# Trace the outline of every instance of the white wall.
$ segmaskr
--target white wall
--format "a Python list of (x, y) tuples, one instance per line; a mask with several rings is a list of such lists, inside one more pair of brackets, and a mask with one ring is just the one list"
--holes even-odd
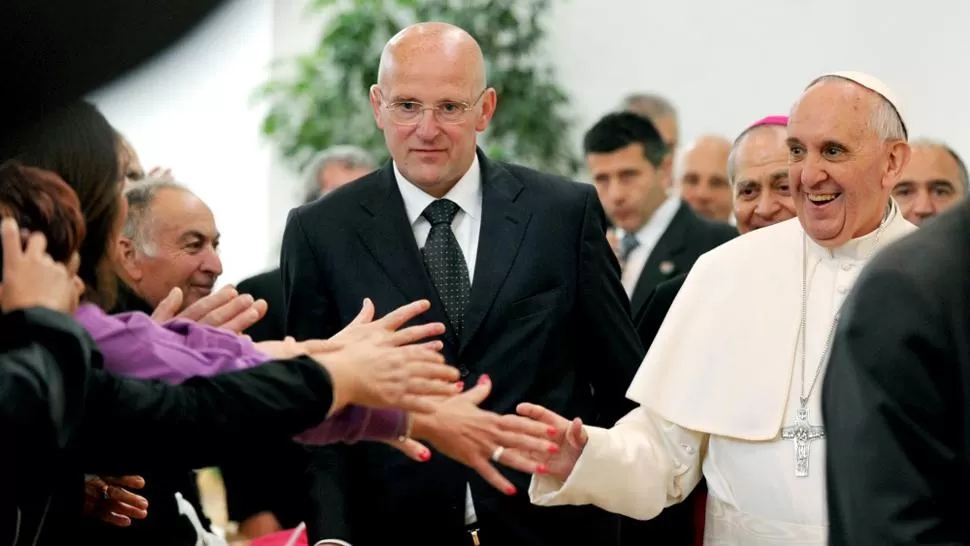
[(151, 63), (91, 97), (113, 125), (126, 136), (136, 149), (146, 170), (158, 165), (172, 167), (174, 175), (210, 205), (222, 235), (221, 243), (225, 274), (220, 282), (235, 282), (262, 270), (267, 262), (266, 252), (275, 237), (268, 231), (270, 186), (271, 148), (259, 138), (261, 109), (250, 100), (253, 90), (265, 80), (273, 45), (273, 3), (260, 0), (236, 0), (221, 9), (177, 46)]
[[(966, 21), (970, 21), (970, 3), (948, 0), (690, 0), (563, 0), (553, 3), (548, 50), (564, 86), (574, 98), (577, 144), (583, 130), (631, 91), (655, 91), (669, 96), (681, 111), (683, 142), (708, 131), (732, 136), (750, 122), (767, 114), (786, 112), (804, 85), (820, 72), (844, 69), (866, 70), (884, 79), (901, 97), (912, 136), (931, 136), (947, 140), (967, 157), (970, 153), (970, 72), (965, 61), (970, 51), (965, 34)], [(260, 109), (250, 102), (251, 91), (265, 79), (268, 62), (275, 57), (289, 57), (314, 47), (321, 29), (322, 17), (307, 17), (305, 0), (235, 0), (171, 53), (94, 97), (111, 121), (136, 145), (145, 166), (166, 165), (211, 204), (223, 235), (224, 281), (235, 282), (276, 262), (275, 253), (286, 213), (298, 200), (300, 181), (259, 136)]]
[(556, 2), (550, 26), (549, 52), (553, 53), (560, 78), (574, 99), (580, 131), (616, 105), (630, 91), (655, 91), (670, 97), (681, 112), (682, 143), (708, 131), (732, 137), (748, 124), (768, 114), (785, 114), (806, 84), (822, 72), (838, 70), (863, 70), (882, 78), (901, 98), (911, 136), (928, 135), (944, 139), (970, 157), (970, 70), (965, 62), (970, 52), (965, 26), (970, 19), (970, 3), (950, 0), (691, 0), (568, 0)]

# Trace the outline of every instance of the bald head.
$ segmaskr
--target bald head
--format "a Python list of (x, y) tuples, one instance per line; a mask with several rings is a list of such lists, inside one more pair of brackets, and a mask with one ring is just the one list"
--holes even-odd
[(429, 62), (438, 63), (451, 63), (462, 68), (471, 85), (478, 89), (484, 88), (487, 80), (483, 53), (478, 43), (467, 31), (451, 24), (439, 22), (428, 22), (411, 25), (401, 30), (386, 43), (381, 55), (378, 74), (378, 86), (391, 85), (400, 70), (414, 64)]
[(732, 146), (731, 142), (720, 136), (708, 135), (703, 136), (692, 142), (677, 153), (674, 165), (673, 175), (674, 187), (679, 190), (682, 198), (699, 214), (715, 221), (728, 221), (732, 211), (732, 192), (728, 182), (727, 169), (728, 157)]
[(495, 111), (497, 100), (495, 89), (487, 88), (484, 57), (480, 47), (469, 33), (453, 25), (442, 23), (421, 23), (404, 28), (386, 44), (381, 56), (377, 84), (371, 87), (370, 100), (377, 125), (382, 130), (394, 164), (404, 179), (434, 197), (443, 197), (474, 165), (477, 152), (477, 134), (486, 130)]

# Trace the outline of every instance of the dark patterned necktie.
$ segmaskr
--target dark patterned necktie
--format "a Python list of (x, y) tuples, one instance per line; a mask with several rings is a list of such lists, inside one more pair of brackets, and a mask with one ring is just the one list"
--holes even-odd
[(638, 247), (640, 243), (635, 234), (631, 233), (625, 233), (621, 240), (621, 253), (620, 251), (621, 261), (625, 263), (628, 260), (630, 253)]
[(431, 229), (422, 252), (424, 261), (456, 337), (460, 337), (466, 308), (470, 297), (470, 284), (468, 270), (462, 251), (452, 230), (451, 224), (459, 209), (458, 204), (446, 199), (434, 200), (421, 214), (431, 223)]

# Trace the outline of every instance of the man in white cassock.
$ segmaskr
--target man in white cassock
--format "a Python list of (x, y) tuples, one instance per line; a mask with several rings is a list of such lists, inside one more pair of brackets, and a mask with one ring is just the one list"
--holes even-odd
[(824, 545), (827, 541), (824, 441), (819, 392), (841, 303), (863, 266), (880, 249), (915, 229), (902, 215), (889, 195), (910, 154), (898, 101), (884, 83), (866, 74), (848, 72), (824, 75), (811, 83), (792, 108), (788, 128), (789, 172), (797, 218), (739, 237), (700, 257), (680, 291), (628, 391), (628, 397), (641, 405), (609, 429), (585, 426), (577, 419), (571, 422), (539, 406), (522, 404), (518, 413), (557, 427), (560, 432), (560, 452), (547, 460), (548, 473), (535, 475), (529, 489), (532, 503), (545, 506), (590, 504), (634, 518), (649, 519), (688, 496), (703, 474), (709, 487), (704, 544), (710, 546)]

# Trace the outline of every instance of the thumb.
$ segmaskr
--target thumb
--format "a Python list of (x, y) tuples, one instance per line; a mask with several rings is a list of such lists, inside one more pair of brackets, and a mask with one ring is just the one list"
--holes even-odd
[(487, 397), (490, 393), (492, 386), (490, 379), (485, 375), (480, 377), (476, 386), (470, 389), (461, 395), (472, 401), (476, 406), (481, 404)]
[(365, 298), (362, 305), (362, 309), (354, 319), (348, 326), (350, 326), (368, 323), (373, 320), (375, 309), (373, 303), (369, 298)]
[(152, 318), (157, 322), (161, 322), (166, 321), (174, 317), (177, 313), (182, 304), (183, 296), (180, 288), (174, 287), (166, 297), (161, 301), (152, 314)]
[(570, 446), (576, 449), (582, 449), (588, 441), (588, 436), (583, 426), (582, 420), (577, 417), (570, 424), (566, 433), (566, 439)]

